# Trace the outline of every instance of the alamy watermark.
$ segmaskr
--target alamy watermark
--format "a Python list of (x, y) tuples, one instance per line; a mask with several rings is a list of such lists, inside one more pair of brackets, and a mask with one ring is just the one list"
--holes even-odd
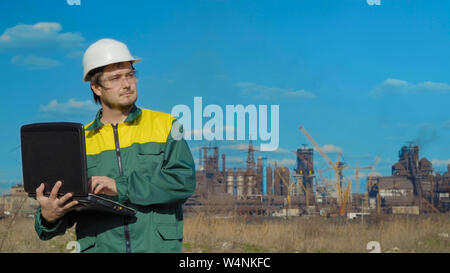
[[(189, 106), (180, 104), (173, 107), (171, 113), (173, 116), (178, 118), (179, 123), (175, 123), (172, 130), (172, 137), (177, 140), (183, 137), (187, 140), (258, 140), (262, 142), (260, 146), (260, 151), (272, 151), (278, 149), (279, 141), (279, 105), (270, 105), (270, 129), (269, 126), (268, 111), (269, 105), (255, 105), (251, 104), (246, 106), (240, 105), (225, 105), (225, 123), (224, 120), (224, 112), (221, 106), (213, 104), (203, 107), (203, 101), (202, 97), (194, 97), (194, 107), (192, 112)], [(203, 118), (211, 118), (204, 123)], [(246, 122), (248, 125), (248, 135), (246, 132)], [(183, 131), (179, 130), (183, 125)]]

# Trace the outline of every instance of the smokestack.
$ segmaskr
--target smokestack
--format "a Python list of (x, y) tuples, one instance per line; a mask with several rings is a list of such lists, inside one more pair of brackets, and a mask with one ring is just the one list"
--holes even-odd
[(243, 198), (244, 194), (244, 173), (241, 168), (238, 168), (237, 173), (237, 197), (239, 198)]
[(226, 174), (226, 155), (224, 154), (222, 154), (222, 169), (223, 175), (225, 178)]
[[(267, 186), (266, 169), (266, 162), (267, 158), (265, 157), (263, 157), (262, 160), (262, 192), (265, 197), (267, 194)], [(450, 168), (450, 163), (449, 166)]]
[(235, 178), (235, 174), (232, 169), (228, 170), (226, 178), (227, 184), (227, 193), (231, 195), (236, 195), (235, 192), (234, 182)]
[(219, 162), (218, 155), (218, 147), (214, 147), (214, 169), (215, 171), (219, 171), (219, 164), (218, 160)]
[(201, 148), (203, 149), (203, 170), (206, 171), (207, 163), (207, 148), (205, 147)]
[(266, 173), (267, 189), (269, 195), (273, 195), (273, 175), (272, 168), (269, 164), (266, 169)]

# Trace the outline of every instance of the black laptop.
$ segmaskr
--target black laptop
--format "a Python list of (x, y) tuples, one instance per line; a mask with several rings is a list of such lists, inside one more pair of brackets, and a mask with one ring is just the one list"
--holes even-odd
[(60, 197), (69, 192), (73, 193), (73, 199), (78, 200), (81, 205), (77, 210), (95, 210), (129, 216), (135, 215), (136, 211), (119, 203), (100, 196), (89, 193), (88, 179), (86, 161), (86, 151), (84, 131), (83, 125), (79, 123), (63, 122), (51, 122), (47, 123), (37, 123), (25, 125), (21, 127), (21, 145), (23, 178), (24, 188), (30, 197), (36, 198), (36, 189), (41, 183), (45, 184), (44, 195), (48, 196), (57, 181), (63, 182), (59, 192)]

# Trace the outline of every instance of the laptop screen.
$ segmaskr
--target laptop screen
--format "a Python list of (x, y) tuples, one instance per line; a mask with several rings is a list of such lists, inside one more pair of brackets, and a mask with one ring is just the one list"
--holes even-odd
[(24, 187), (25, 191), (34, 197), (35, 190), (41, 183), (45, 183), (45, 194), (48, 195), (56, 182), (60, 179), (63, 183), (58, 194), (64, 194), (68, 192), (73, 192), (75, 196), (84, 196), (88, 193), (84, 133), (84, 129), (83, 125), (79, 123), (58, 122), (56, 123), (37, 123), (22, 126), (21, 131), (22, 166)]

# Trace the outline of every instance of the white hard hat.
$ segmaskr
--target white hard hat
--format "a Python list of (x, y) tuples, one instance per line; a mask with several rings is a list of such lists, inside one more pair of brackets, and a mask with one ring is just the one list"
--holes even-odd
[(89, 81), (88, 73), (92, 70), (100, 67), (115, 63), (130, 61), (134, 63), (139, 61), (142, 59), (137, 59), (132, 56), (129, 51), (127, 46), (123, 43), (119, 41), (112, 39), (101, 39), (89, 46), (85, 52), (83, 58), (83, 68), (84, 72), (83, 81)]

